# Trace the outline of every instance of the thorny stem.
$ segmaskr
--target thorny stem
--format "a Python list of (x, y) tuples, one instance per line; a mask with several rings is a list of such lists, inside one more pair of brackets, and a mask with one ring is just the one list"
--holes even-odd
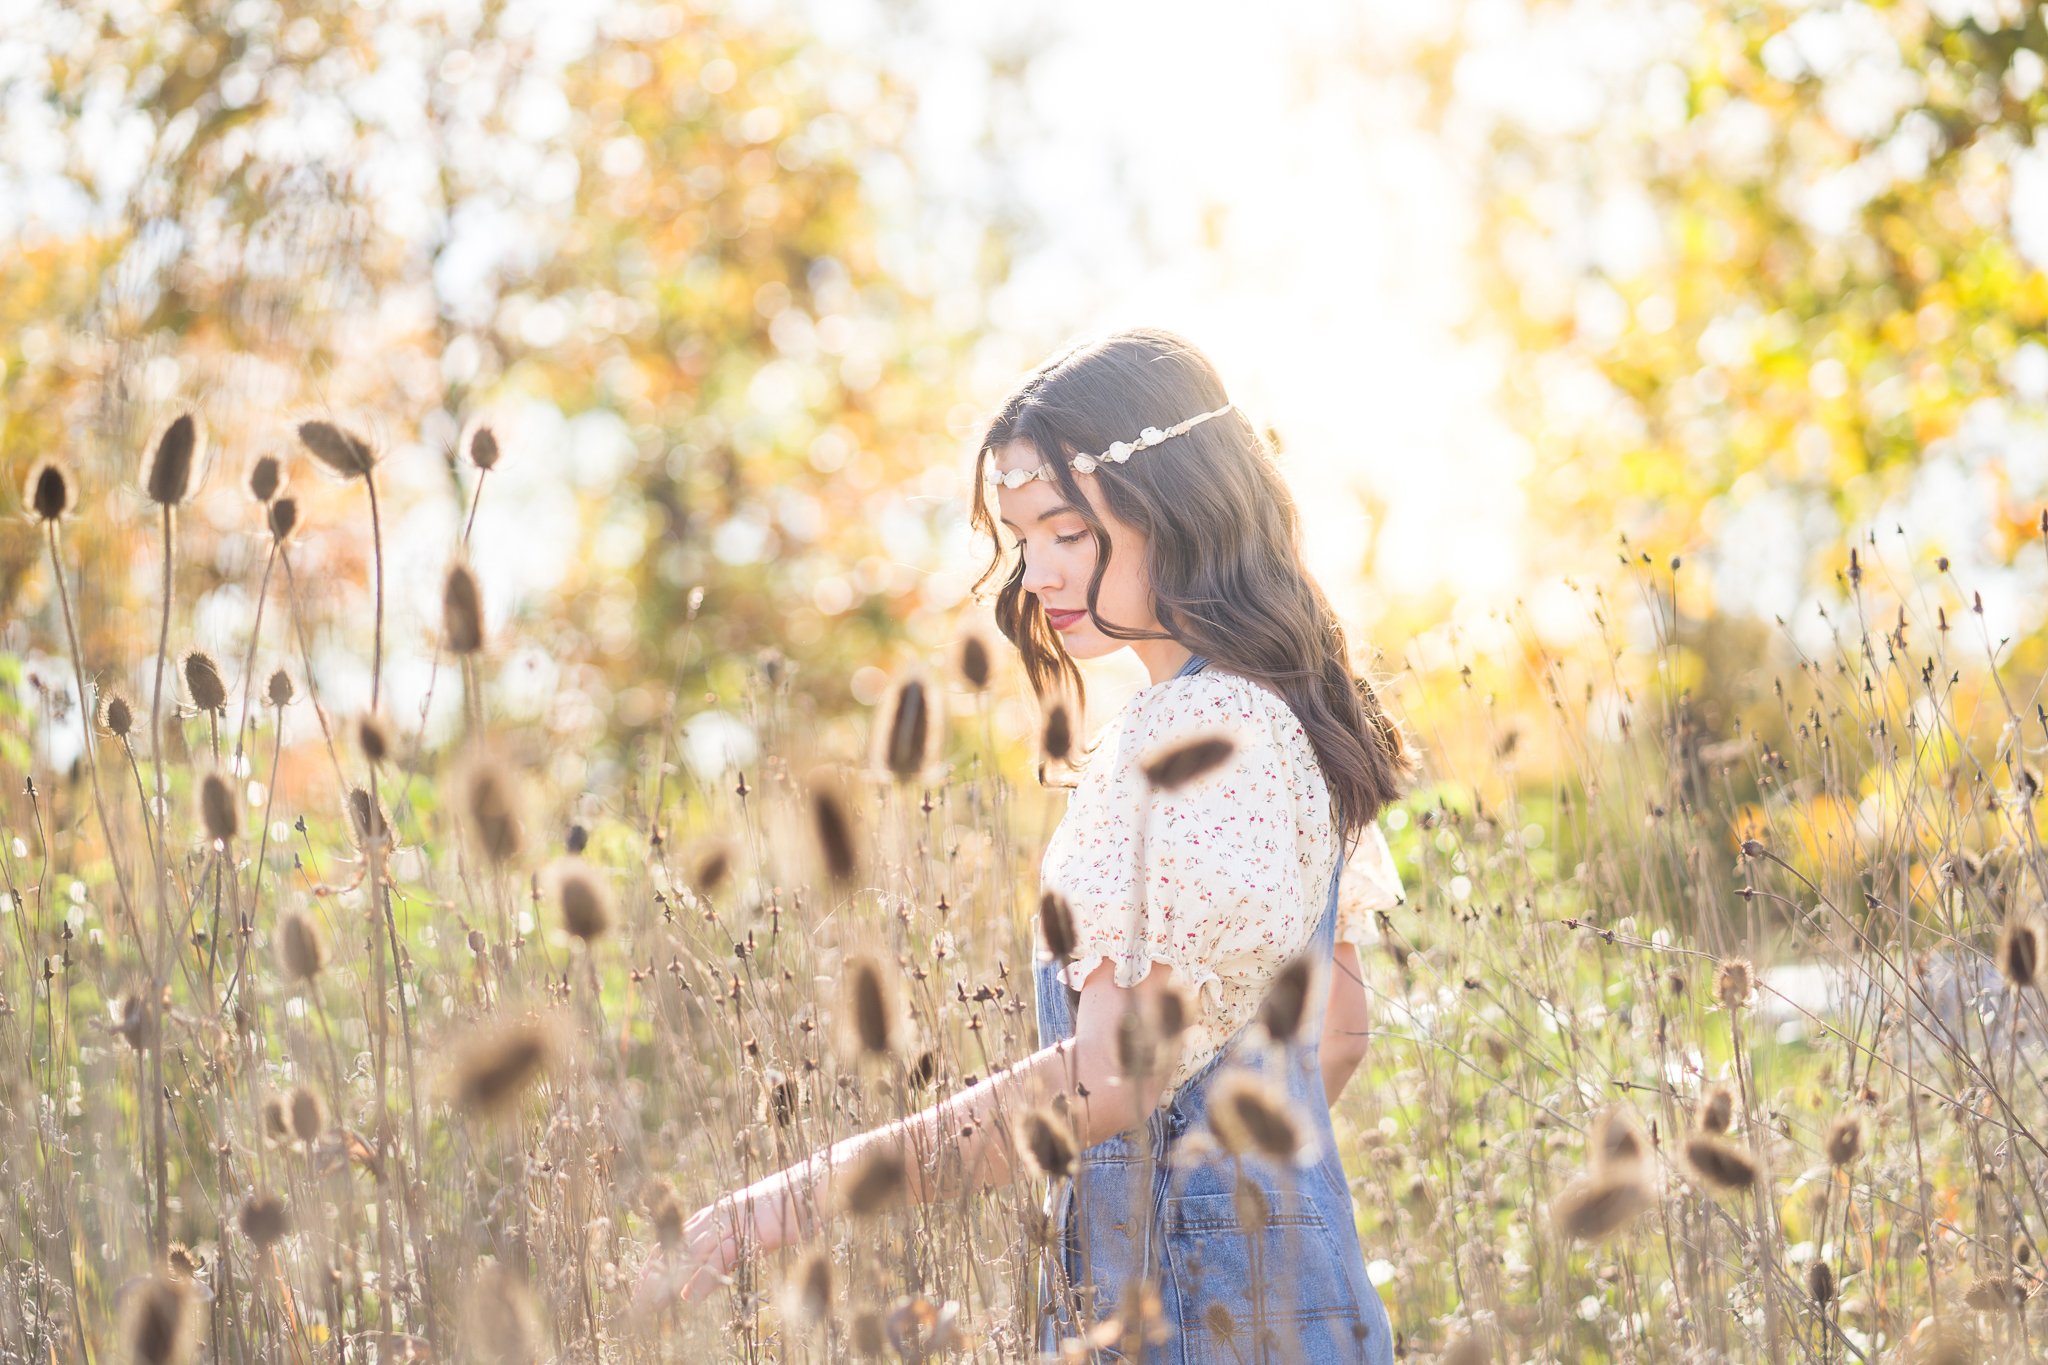
[(173, 573), (174, 508), (166, 503), (162, 508), (164, 558), (160, 636), (152, 695), (151, 734), (153, 769), (153, 798), (157, 827), (155, 874), (158, 908), (158, 932), (145, 1015), (151, 1045), (152, 1131), (154, 1175), (154, 1221), (151, 1231), (153, 1253), (160, 1264), (168, 1254), (167, 1155), (162, 1054), (164, 1040), (161, 979), (169, 914), (166, 881), (168, 856), (162, 764), (161, 697), (174, 592)]

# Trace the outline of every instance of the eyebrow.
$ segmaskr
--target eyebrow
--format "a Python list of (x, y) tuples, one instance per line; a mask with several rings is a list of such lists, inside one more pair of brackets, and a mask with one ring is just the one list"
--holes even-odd
[[(1041, 512), (1034, 521), (1041, 523), (1057, 515), (1067, 512), (1074, 512), (1078, 510), (1070, 505), (1062, 503), (1053, 506)], [(1015, 525), (1006, 518), (998, 518), (1003, 525), (1013, 530), (1019, 529)]]

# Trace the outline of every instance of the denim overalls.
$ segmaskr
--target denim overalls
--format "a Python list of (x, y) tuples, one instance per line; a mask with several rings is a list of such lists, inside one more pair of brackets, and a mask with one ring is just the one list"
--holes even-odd
[[(1056, 1355), (1058, 1341), (1113, 1316), (1128, 1284), (1149, 1277), (1171, 1336), (1143, 1358), (1166, 1365), (1255, 1365), (1260, 1362), (1393, 1364), (1391, 1328), (1384, 1306), (1366, 1273), (1348, 1188), (1324, 1096), (1318, 1048), (1334, 949), (1340, 851), (1324, 912), (1308, 946), (1324, 963), (1296, 1044), (1282, 1054), (1268, 1046), (1253, 1025), (1241, 1027), (1149, 1116), (1143, 1129), (1153, 1157), (1151, 1189), (1144, 1191), (1144, 1151), (1127, 1131), (1083, 1151), (1075, 1177), (1056, 1180), (1046, 1202), (1053, 1247), (1063, 1271), (1040, 1263), (1038, 1351)], [(1239, 1164), (1219, 1149), (1195, 1162), (1173, 1160), (1184, 1134), (1204, 1130), (1211, 1087), (1226, 1065), (1256, 1069), (1290, 1098), (1311, 1149), (1306, 1164), (1283, 1168), (1248, 1157), (1241, 1162), (1243, 1178), (1263, 1191), (1271, 1219), (1255, 1238), (1241, 1230), (1235, 1203)], [(1051, 960), (1035, 966), (1040, 1047), (1073, 1036), (1073, 997)], [(1139, 1247), (1141, 1196), (1152, 1208), (1153, 1245)], [(1130, 1362), (1118, 1341), (1091, 1359)], [(1208, 661), (1197, 654), (1175, 676), (1198, 672)]]

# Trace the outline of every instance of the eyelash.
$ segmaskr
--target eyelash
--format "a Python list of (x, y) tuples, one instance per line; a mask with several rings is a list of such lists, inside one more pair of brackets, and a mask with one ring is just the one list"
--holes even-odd
[(1054, 536), (1054, 543), (1059, 544), (1066, 544), (1073, 543), (1083, 538), (1088, 534), (1085, 532), (1078, 532), (1067, 536)]

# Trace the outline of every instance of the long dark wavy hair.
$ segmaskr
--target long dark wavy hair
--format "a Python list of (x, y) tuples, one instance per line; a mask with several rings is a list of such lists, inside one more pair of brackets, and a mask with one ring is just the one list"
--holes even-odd
[(1299, 511), (1277, 468), (1273, 448), (1241, 411), (1233, 409), (1123, 463), (1100, 465), (1091, 490), (1117, 518), (1147, 536), (1145, 567), (1162, 633), (1121, 626), (1098, 614), (1098, 596), (1113, 548), (1067, 460), (1224, 405), (1229, 396), (1211, 361), (1188, 340), (1161, 328), (1133, 328), (1065, 347), (1041, 364), (1003, 401), (983, 431), (976, 459), (972, 524), (995, 542), (994, 558), (973, 586), (976, 594), (1008, 566), (995, 600), (995, 622), (1019, 652), (1040, 701), (1065, 691), (1085, 706), (1085, 690), (1079, 670), (1033, 594), (1023, 588), (1023, 554), (1002, 545), (998, 500), (984, 479), (990, 463), (1004, 446), (1022, 439), (1051, 462), (1056, 484), (1093, 532), (1098, 552), (1086, 597), (1095, 627), (1115, 639), (1171, 638), (1218, 665), (1270, 685), (1285, 697), (1310, 739), (1335, 807), (1338, 837), (1347, 850), (1387, 803), (1399, 798), (1418, 765), (1399, 728), (1383, 711), (1372, 682), (1353, 673), (1343, 628), (1302, 560)]

